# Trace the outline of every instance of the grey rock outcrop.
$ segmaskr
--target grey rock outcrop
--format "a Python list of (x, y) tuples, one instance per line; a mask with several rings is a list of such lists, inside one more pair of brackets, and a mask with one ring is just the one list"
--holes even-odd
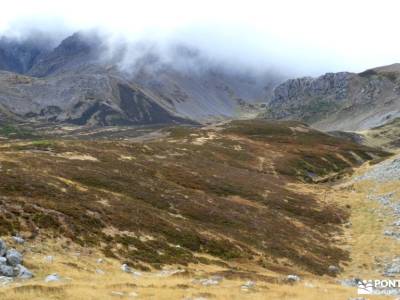
[(306, 122), (316, 128), (331, 131), (337, 130), (352, 131), (368, 129), (384, 124), (400, 116), (400, 64), (392, 65), (369, 70), (358, 74), (345, 72), (329, 73), (316, 78), (307, 77), (288, 80), (275, 88), (269, 101), (269, 109), (265, 116), (270, 118), (296, 120)]
[(281, 84), (274, 89), (274, 93), (271, 102), (272, 105), (277, 104), (283, 101), (289, 101), (293, 102), (301, 100), (306, 97), (328, 96), (333, 95), (336, 100), (344, 100), (348, 94), (349, 79), (352, 73), (342, 72), (339, 73), (328, 73), (317, 78), (307, 77), (287, 80), (287, 81)]
[(23, 279), (31, 279), (34, 275), (30, 270), (22, 265), (23, 257), (21, 253), (14, 249), (8, 249), (4, 241), (0, 240), (0, 247), (3, 253), (0, 257), (0, 276), (11, 277), (17, 277)]

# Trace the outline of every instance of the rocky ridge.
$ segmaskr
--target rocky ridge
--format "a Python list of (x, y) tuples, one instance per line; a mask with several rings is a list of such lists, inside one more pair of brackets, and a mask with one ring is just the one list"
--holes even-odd
[(272, 96), (268, 101), (268, 110), (264, 115), (271, 118), (280, 119), (300, 120), (312, 125), (317, 128), (325, 130), (341, 130), (350, 131), (363, 130), (384, 124), (394, 119), (400, 115), (400, 63), (388, 66), (369, 70), (358, 74), (345, 72), (329, 73), (316, 78), (307, 77), (289, 80), (277, 86), (274, 90)]

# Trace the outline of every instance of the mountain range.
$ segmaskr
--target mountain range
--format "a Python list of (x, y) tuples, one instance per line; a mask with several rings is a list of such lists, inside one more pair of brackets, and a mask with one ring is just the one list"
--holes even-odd
[[(217, 65), (211, 65), (195, 51), (179, 45), (171, 50), (177, 58), (178, 67), (161, 59), (159, 54), (150, 47), (144, 51), (127, 66), (118, 57), (127, 50), (122, 48), (110, 54), (105, 43), (99, 36), (92, 34), (75, 33), (65, 39), (57, 46), (53, 48), (29, 41), (19, 41), (3, 38), (0, 42), (0, 103), (1, 113), (5, 119), (46, 122), (64, 122), (82, 125), (115, 125), (193, 123), (237, 116), (240, 105), (262, 101), (280, 80), (280, 76), (269, 74), (256, 75), (245, 71), (232, 71)], [(191, 65), (190, 72), (185, 65)]]
[[(354, 300), (358, 279), (400, 275), (399, 254), (400, 220), (399, 203), (400, 156), (393, 156), (400, 146), (400, 63), (359, 72), (326, 73), (318, 77), (289, 78), (287, 74), (269, 70), (258, 72), (216, 62), (199, 50), (185, 45), (175, 44), (165, 49), (148, 42), (133, 44), (110, 42), (106, 36), (97, 33), (79, 32), (57, 42), (43, 35), (25, 40), (0, 37), (0, 299), (122, 299), (267, 299), (320, 299), (322, 293)], [(10, 253), (21, 262), (14, 266)]]
[(212, 62), (195, 49), (180, 44), (169, 48), (169, 59), (165, 59), (160, 51), (154, 45), (143, 43), (130, 48), (123, 44), (111, 50), (105, 39), (98, 34), (78, 32), (64, 39), (57, 45), (43, 38), (36, 40), (17, 40), (3, 37), (0, 41), (0, 118), (4, 121), (51, 123), (69, 123), (79, 125), (131, 125), (166, 124), (196, 124), (222, 120), (257, 116), (263, 118), (302, 121), (318, 129), (330, 131), (352, 131), (363, 130), (382, 125), (393, 120), (400, 115), (400, 63), (372, 69), (357, 74), (348, 72), (328, 73), (316, 78), (308, 77), (289, 79), (284, 75), (271, 71), (263, 73), (231, 68)]

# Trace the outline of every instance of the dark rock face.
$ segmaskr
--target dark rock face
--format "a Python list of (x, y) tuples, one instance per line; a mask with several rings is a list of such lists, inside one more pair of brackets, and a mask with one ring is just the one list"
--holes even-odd
[(62, 41), (60, 45), (46, 55), (42, 56), (29, 71), (29, 75), (40, 77), (44, 77), (61, 70), (67, 67), (71, 67), (87, 63), (95, 57), (96, 51), (99, 51), (100, 41), (96, 36), (86, 36), (80, 33), (76, 33)]
[(118, 86), (120, 98), (120, 107), (127, 117), (126, 119), (132, 121), (130, 122), (139, 124), (166, 123), (182, 123), (184, 120), (181, 118), (172, 116), (168, 111), (159, 105), (153, 102), (149, 101), (148, 97), (141, 92), (140, 91), (136, 91), (123, 84), (119, 84)]
[(25, 42), (20, 42), (4, 38), (3, 37), (0, 41), (0, 69), (23, 74), (29, 71), (32, 67), (42, 55), (46, 52), (45, 48), (44, 48), (29, 41)]

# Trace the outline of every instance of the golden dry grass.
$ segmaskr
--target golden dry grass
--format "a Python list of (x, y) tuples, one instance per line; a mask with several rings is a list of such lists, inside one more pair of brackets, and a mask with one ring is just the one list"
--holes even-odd
[[(351, 257), (351, 262), (345, 270), (344, 276), (352, 277), (371, 278), (382, 278), (382, 267), (379, 268), (379, 261), (383, 259), (393, 259), (400, 251), (400, 244), (393, 239), (384, 235), (385, 229), (395, 221), (394, 217), (386, 207), (376, 201), (369, 199), (369, 196), (383, 195), (398, 190), (398, 182), (379, 183), (366, 180), (355, 182), (350, 181), (337, 186), (331, 196), (336, 201), (346, 204), (351, 205), (351, 214), (350, 218), (351, 226), (346, 232), (347, 246), (350, 251)], [(371, 166), (365, 165), (359, 169), (354, 176), (358, 176), (367, 170)]]
[[(160, 270), (144, 271), (141, 276), (135, 276), (120, 271), (120, 261), (106, 258), (101, 264), (96, 260), (103, 256), (98, 252), (72, 244), (66, 245), (66, 240), (60, 239), (52, 243), (48, 240), (25, 245), (24, 248), (31, 249), (25, 255), (26, 264), (35, 271), (35, 279), (24, 282), (17, 282), (0, 289), (0, 300), (69, 299), (158, 299), (194, 299), (198, 298), (227, 300), (234, 299), (290, 299), (309, 300), (325, 298), (332, 300), (346, 299), (357, 296), (355, 288), (341, 286), (335, 278), (316, 276), (302, 272), (302, 281), (293, 285), (260, 280), (256, 280), (257, 284), (255, 289), (248, 292), (241, 291), (240, 286), (246, 282), (247, 278), (226, 278), (217, 286), (206, 287), (194, 282), (195, 278), (207, 278), (213, 274), (230, 268), (197, 264), (185, 268), (188, 272), (172, 276), (159, 276)], [(350, 250), (351, 261), (340, 276), (341, 279), (355, 277), (380, 278), (379, 272), (374, 269), (373, 256), (394, 254), (400, 250), (398, 245), (382, 234), (384, 225), (393, 221), (381, 213), (377, 203), (365, 198), (373, 184), (369, 182), (350, 183), (350, 178), (343, 183), (333, 187), (310, 185), (293, 185), (299, 193), (312, 191), (323, 201), (336, 203), (341, 206), (351, 204), (351, 227), (345, 230), (344, 236), (338, 236), (338, 240), (345, 241), (344, 247)], [(266, 271), (256, 267), (246, 266), (247, 270), (251, 270), (258, 275), (270, 278), (282, 279), (284, 275)], [(64, 280), (57, 283), (44, 283), (44, 278), (50, 273), (59, 273)], [(393, 183), (375, 187), (380, 194), (393, 189)], [(54, 255), (54, 261), (50, 263), (44, 260), (46, 255)], [(386, 297), (368, 296), (368, 299), (387, 299)], [(231, 264), (232, 269), (241, 269), (240, 264), (235, 265)], [(363, 172), (368, 168), (364, 166), (355, 175)], [(101, 269), (105, 274), (97, 274), (95, 269)]]
[[(87, 253), (81, 252), (80, 256), (76, 255), (75, 251), (80, 249), (63, 250), (59, 245), (49, 245), (35, 245), (34, 251), (25, 255), (26, 260), (35, 271), (36, 277), (32, 280), (15, 283), (0, 289), (0, 299), (5, 300), (66, 299), (82, 300), (113, 299), (158, 299), (162, 300), (179, 299), (187, 299), (201, 297), (208, 299), (219, 299), (223, 300), (234, 299), (254, 300), (269, 299), (320, 299), (322, 295), (329, 295), (330, 299), (346, 299), (351, 296), (355, 296), (355, 290), (351, 288), (345, 288), (337, 285), (333, 279), (307, 276), (300, 283), (292, 285), (286, 284), (279, 284), (257, 281), (256, 289), (246, 292), (241, 290), (240, 286), (245, 283), (246, 279), (224, 279), (219, 285), (206, 287), (194, 282), (194, 278), (206, 278), (214, 272), (223, 270), (223, 268), (214, 266), (189, 266), (190, 274), (178, 275), (166, 277), (159, 275), (160, 271), (143, 272), (141, 276), (134, 276), (121, 271), (119, 262), (112, 259), (106, 259), (101, 263), (97, 263), (98, 253)], [(45, 276), (52, 273), (59, 273), (63, 278), (61, 282), (53, 283), (44, 283)], [(54, 255), (54, 259), (51, 263), (44, 260), (45, 252), (50, 252)], [(95, 269), (101, 269), (105, 274), (97, 274)], [(280, 276), (276, 274), (268, 273), (270, 275)], [(118, 293), (123, 293), (122, 297)]]

